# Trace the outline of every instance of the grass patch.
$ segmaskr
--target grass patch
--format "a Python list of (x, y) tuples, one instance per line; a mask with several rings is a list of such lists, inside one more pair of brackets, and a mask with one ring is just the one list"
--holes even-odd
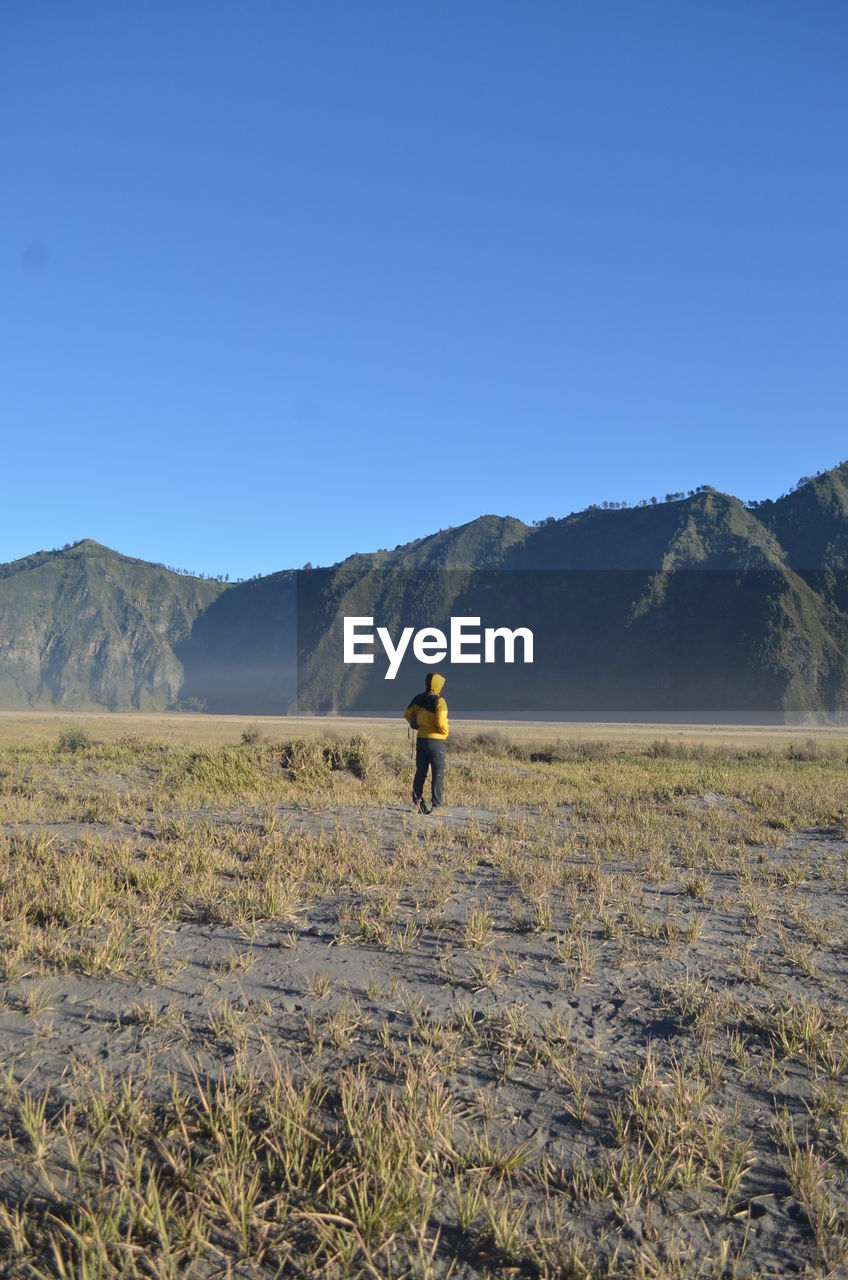
[(843, 749), (598, 741), (510, 739), (497, 732), (450, 739), (446, 813), (428, 820), (405, 807), (412, 765), (403, 744), (370, 735), (276, 737), (264, 733), (204, 746), (121, 735), (57, 751), (55, 738), (0, 747), (0, 1247), (5, 1275), (16, 1276), (529, 1276), (837, 1275), (848, 1263), (848, 1074), (846, 789)]

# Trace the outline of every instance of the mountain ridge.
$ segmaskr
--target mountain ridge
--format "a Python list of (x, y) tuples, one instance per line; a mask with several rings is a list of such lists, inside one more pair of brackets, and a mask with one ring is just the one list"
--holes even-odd
[[(587, 653), (602, 652), (614, 663), (615, 642), (632, 658), (632, 678), (664, 697), (676, 678), (681, 690), (732, 689), (743, 698), (747, 682), (776, 714), (843, 716), (848, 705), (848, 463), (841, 463), (775, 500), (749, 503), (706, 486), (668, 501), (604, 509), (599, 506), (529, 525), (514, 517), (492, 514), (383, 550), (355, 553), (320, 572), (329, 603), (313, 652), (327, 654), (329, 632), (338, 611), (363, 599), (399, 618), (415, 604), (403, 585), (424, 572), (443, 571), (443, 597), (476, 611), (492, 596), (487, 571), (600, 573), (593, 596), (603, 596), (604, 635), (591, 635), (591, 617), (571, 624)], [(292, 710), (296, 696), (297, 572), (289, 568), (234, 583), (180, 572), (107, 548), (92, 538), (59, 549), (39, 551), (0, 566), (0, 707), (148, 708), (185, 707), (248, 712)], [(332, 685), (318, 662), (301, 654), (301, 689), (311, 689), (311, 710), (355, 709), (365, 685), (346, 671)], [(730, 579), (709, 576), (723, 573), (746, 576), (747, 596), (736, 595), (730, 614), (722, 593)], [(689, 645), (689, 675), (679, 669), (675, 646)], [(702, 573), (700, 590), (687, 585), (691, 572)], [(706, 636), (715, 651), (712, 668)]]

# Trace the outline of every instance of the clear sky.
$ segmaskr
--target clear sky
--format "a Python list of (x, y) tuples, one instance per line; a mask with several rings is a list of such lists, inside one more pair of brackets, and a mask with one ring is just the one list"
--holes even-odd
[(347, 0), (52, 3), (6, 0), (0, 7), (0, 560), (90, 536), (128, 553), (208, 572), (245, 576), (395, 544), (491, 511), (530, 519), (709, 483), (745, 498), (776, 496), (803, 475), (848, 457), (846, 318), (848, 291), (848, 7), (843, 0), (649, 1)]

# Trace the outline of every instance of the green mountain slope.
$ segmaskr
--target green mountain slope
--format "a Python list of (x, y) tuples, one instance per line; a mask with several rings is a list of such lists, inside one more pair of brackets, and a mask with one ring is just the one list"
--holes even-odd
[(807, 571), (848, 570), (848, 461), (802, 485), (792, 493), (774, 502), (768, 501), (757, 507), (757, 516), (784, 549), (787, 561), (796, 570)]
[(89, 539), (61, 552), (43, 552), (0, 567), (0, 705), (13, 708), (56, 706), (66, 707), (161, 708), (175, 703), (185, 674), (173, 648), (187, 638), (196, 619), (225, 589), (220, 583), (184, 576), (112, 551)]

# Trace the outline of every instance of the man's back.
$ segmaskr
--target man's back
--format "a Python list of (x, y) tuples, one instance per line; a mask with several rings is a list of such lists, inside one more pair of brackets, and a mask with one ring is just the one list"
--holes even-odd
[(429, 688), (414, 697), (404, 713), (406, 720), (411, 723), (414, 717), (420, 738), (447, 739), (449, 732), (447, 702), (439, 695), (445, 679), (436, 673), (428, 678)]

